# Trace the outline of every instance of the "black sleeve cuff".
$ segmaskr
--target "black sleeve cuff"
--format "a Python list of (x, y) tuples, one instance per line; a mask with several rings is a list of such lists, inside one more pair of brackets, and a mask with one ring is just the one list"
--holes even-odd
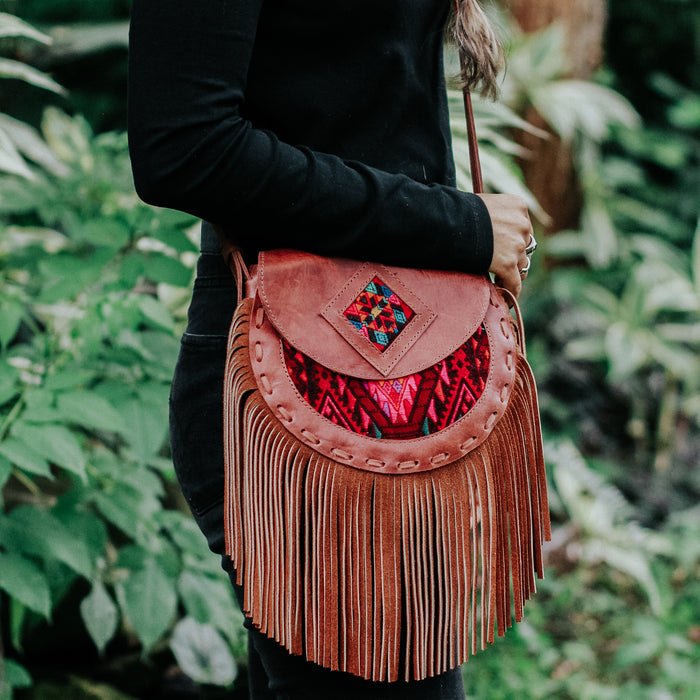
[(449, 268), (476, 274), (482, 274), (487, 273), (490, 267), (493, 255), (493, 231), (491, 219), (487, 207), (481, 198), (475, 194), (459, 192), (461, 212), (459, 225), (451, 233), (447, 241)]

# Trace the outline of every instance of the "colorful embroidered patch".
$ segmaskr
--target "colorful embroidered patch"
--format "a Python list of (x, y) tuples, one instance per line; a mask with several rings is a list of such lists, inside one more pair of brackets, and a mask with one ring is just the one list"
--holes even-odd
[(490, 352), (487, 333), (482, 324), (468, 341), (450, 355), (435, 365), (421, 372), (389, 380), (365, 380), (333, 372), (295, 349), (283, 340), (283, 349), (287, 371), (295, 386), (306, 402), (324, 417), (349, 430), (366, 436), (387, 439), (412, 439), (435, 433), (448, 427), (468, 413), (484, 391), (489, 372)]
[(392, 291), (390, 287), (375, 276), (372, 280), (344, 312), (345, 316), (361, 334), (365, 336), (378, 350), (383, 351), (387, 349), (415, 314), (408, 304), (402, 300)]

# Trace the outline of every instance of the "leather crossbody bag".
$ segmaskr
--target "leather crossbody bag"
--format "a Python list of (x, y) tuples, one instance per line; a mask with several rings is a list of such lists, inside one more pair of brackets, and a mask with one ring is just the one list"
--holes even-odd
[[(526, 359), (522, 323), (515, 298), (494, 286), (488, 276), (400, 268), (368, 262), (325, 258), (297, 251), (277, 250), (262, 252), (249, 274), (238, 252), (229, 259), (238, 281), (247, 278), (245, 298), (238, 304), (230, 329), (225, 378), (226, 546), (244, 590), (244, 609), (259, 629), (289, 650), (325, 667), (374, 680), (421, 679), (457, 666), (522, 616), (523, 603), (535, 589), (535, 574), (542, 576), (541, 545), (550, 533), (535, 381)], [(464, 91), (475, 191), (483, 191), (469, 93)]]

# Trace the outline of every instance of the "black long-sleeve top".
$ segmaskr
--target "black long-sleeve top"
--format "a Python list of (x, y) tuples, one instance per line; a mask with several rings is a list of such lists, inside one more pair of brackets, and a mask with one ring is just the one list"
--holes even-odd
[(223, 226), (247, 251), (283, 247), (409, 266), (483, 272), (489, 267), (493, 250), (491, 221), (482, 200), (455, 188), (442, 59), (443, 32), (450, 0), (351, 0), (341, 3), (324, 0), (133, 0), (130, 42), (129, 116), (130, 150), (137, 193), (147, 202), (186, 211)]

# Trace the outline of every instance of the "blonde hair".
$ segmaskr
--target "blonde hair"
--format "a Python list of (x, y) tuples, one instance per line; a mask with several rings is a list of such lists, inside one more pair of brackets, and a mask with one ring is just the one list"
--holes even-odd
[(454, 7), (452, 34), (460, 55), (462, 81), (471, 90), (479, 88), (482, 95), (494, 98), (498, 95), (497, 75), (504, 66), (504, 56), (502, 46), (494, 31), (488, 18), (476, 0), (452, 0)]

